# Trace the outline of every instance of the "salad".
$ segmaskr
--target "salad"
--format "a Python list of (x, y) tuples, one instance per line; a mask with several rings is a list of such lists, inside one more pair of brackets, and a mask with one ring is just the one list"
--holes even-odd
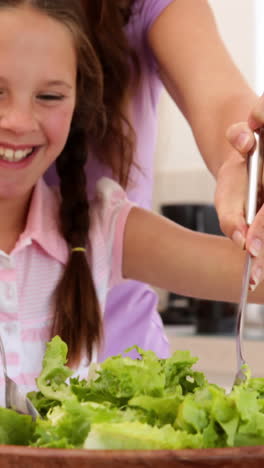
[(0, 444), (27, 445), (38, 447), (101, 449), (169, 449), (227, 447), (264, 444), (264, 378), (252, 378), (248, 369), (247, 380), (227, 394), (223, 388), (207, 382), (204, 374), (193, 369), (193, 365), (197, 362), (197, 358), (191, 356), (190, 351), (177, 351), (169, 359), (160, 359), (151, 351), (145, 351), (136, 347), (141, 359), (133, 360), (125, 355), (108, 358), (94, 370), (94, 376), (86, 381), (71, 377), (73, 373), (66, 365), (67, 359), (67, 346), (57, 335), (47, 345), (42, 371), (37, 380), (38, 391), (27, 394), (42, 416), (35, 421), (29, 416), (21, 415), (9, 409), (0, 408)]

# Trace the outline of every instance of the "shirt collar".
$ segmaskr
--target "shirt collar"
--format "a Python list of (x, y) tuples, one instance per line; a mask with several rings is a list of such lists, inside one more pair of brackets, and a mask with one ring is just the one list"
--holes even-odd
[(29, 244), (34, 241), (49, 255), (53, 257), (60, 262), (64, 264), (66, 263), (69, 253), (67, 244), (59, 230), (59, 195), (55, 190), (48, 187), (42, 178), (37, 183), (34, 189), (31, 200), (25, 230), (20, 236), (17, 242), (14, 250), (16, 251)]

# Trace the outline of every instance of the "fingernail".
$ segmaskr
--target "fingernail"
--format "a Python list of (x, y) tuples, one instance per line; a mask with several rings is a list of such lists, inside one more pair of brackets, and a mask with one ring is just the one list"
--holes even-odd
[(240, 248), (244, 249), (245, 245), (245, 239), (241, 232), (237, 230), (233, 232), (232, 239)]
[(262, 241), (259, 239), (254, 239), (250, 245), (249, 248), (249, 252), (255, 257), (257, 257), (259, 254), (262, 248)]
[(260, 267), (259, 267), (254, 271), (253, 270), (252, 275), (250, 280), (249, 289), (253, 292), (259, 284), (262, 278), (263, 274), (263, 269)]
[(250, 140), (250, 136), (249, 134), (245, 132), (241, 132), (237, 138), (235, 143), (237, 148), (240, 150), (243, 150), (249, 141)]

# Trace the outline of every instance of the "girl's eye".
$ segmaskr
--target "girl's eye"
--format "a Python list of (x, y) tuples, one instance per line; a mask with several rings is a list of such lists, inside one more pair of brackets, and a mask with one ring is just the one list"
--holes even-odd
[(64, 99), (64, 95), (47, 94), (40, 94), (42, 95), (38, 95), (38, 99), (40, 99), (46, 101), (59, 101)]

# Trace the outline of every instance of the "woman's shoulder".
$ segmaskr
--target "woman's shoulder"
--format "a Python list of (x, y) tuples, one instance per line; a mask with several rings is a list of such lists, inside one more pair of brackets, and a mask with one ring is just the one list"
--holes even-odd
[(163, 11), (173, 0), (135, 0), (133, 5), (132, 12), (129, 22), (126, 27), (126, 35), (131, 45), (139, 55), (145, 70), (148, 69), (152, 72), (154, 69), (156, 75), (157, 66), (156, 65), (156, 60), (148, 44), (148, 33), (151, 27)]
[(133, 27), (134, 34), (136, 30), (140, 35), (145, 35), (154, 22), (157, 18), (168, 5), (175, 0), (135, 0), (133, 6), (131, 18), (128, 27)]

